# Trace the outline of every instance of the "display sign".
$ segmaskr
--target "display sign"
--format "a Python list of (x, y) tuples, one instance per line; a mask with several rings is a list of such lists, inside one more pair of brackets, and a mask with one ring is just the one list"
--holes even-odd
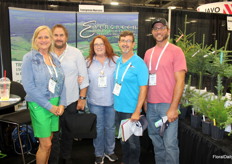
[(104, 6), (102, 5), (79, 5), (79, 12), (104, 12)]
[(232, 17), (231, 16), (227, 16), (227, 30), (232, 31)]
[(231, 14), (232, 14), (232, 2), (217, 2), (215, 3), (211, 3), (202, 5), (197, 8), (197, 11), (201, 12), (216, 13)]

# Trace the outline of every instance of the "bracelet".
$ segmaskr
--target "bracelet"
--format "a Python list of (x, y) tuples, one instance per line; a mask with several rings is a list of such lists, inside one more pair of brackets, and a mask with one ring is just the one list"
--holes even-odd
[(79, 99), (84, 100), (88, 99), (87, 98), (87, 97), (80, 96)]

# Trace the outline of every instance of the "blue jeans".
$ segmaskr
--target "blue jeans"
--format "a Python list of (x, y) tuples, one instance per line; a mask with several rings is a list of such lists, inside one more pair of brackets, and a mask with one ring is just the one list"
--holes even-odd
[[(140, 152), (140, 138), (137, 136), (133, 135), (125, 142), (121, 141), (122, 151), (122, 162), (125, 164), (139, 164)], [(116, 112), (116, 127), (118, 130), (121, 122), (121, 120), (131, 118), (132, 113), (128, 113)]]
[(177, 135), (178, 131), (178, 119), (173, 122), (169, 124), (168, 128), (165, 130), (164, 135), (162, 138), (159, 134), (159, 132), (160, 128), (156, 128), (154, 123), (159, 120), (164, 116), (166, 115), (166, 113), (170, 106), (170, 104), (166, 103), (158, 103), (156, 104), (152, 103), (148, 103), (148, 108), (146, 118), (147, 116), (148, 124), (148, 132), (149, 136), (151, 139), (154, 146), (155, 158), (155, 160), (156, 164), (179, 164), (179, 151)]
[(115, 111), (113, 107), (114, 106), (101, 106), (95, 105), (88, 103), (88, 106), (90, 110), (90, 112), (96, 114), (97, 118), (97, 126), (96, 124), (97, 130), (97, 137), (93, 140), (93, 144), (95, 149), (95, 156), (98, 157), (103, 156), (105, 152), (105, 154), (112, 154), (114, 153), (115, 143)]

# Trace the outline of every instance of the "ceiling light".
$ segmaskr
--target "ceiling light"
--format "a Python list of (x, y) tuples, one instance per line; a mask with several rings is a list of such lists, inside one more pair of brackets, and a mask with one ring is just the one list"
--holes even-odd
[(59, 6), (57, 5), (48, 5), (53, 8), (57, 8)]
[(114, 5), (119, 5), (119, 3), (117, 2), (112, 2), (109, 4)]
[(176, 9), (176, 6), (169, 6), (168, 9)]
[(193, 23), (196, 23), (198, 21), (196, 20), (193, 20), (189, 22)]

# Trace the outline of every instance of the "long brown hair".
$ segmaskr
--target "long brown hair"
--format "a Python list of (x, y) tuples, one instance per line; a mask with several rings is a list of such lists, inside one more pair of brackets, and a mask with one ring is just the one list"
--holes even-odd
[(114, 53), (113, 49), (108, 40), (104, 35), (98, 35), (94, 37), (90, 44), (89, 56), (87, 58), (88, 63), (87, 67), (89, 68), (92, 63), (93, 59), (95, 55), (94, 48), (94, 43), (97, 38), (98, 38), (102, 39), (105, 46), (106, 52), (106, 56), (115, 63), (114, 58), (114, 56), (118, 56)]

